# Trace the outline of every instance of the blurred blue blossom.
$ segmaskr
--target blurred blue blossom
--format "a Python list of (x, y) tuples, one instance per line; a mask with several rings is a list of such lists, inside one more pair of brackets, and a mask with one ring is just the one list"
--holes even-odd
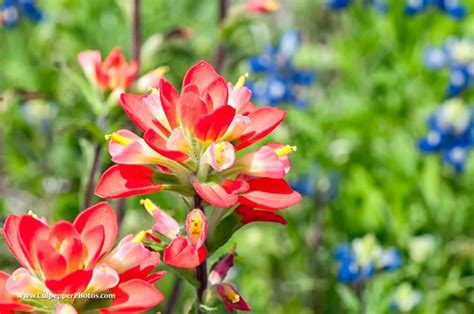
[(302, 41), (301, 34), (297, 31), (291, 30), (286, 32), (282, 35), (278, 46), (267, 47), (261, 56), (252, 57), (248, 60), (252, 72), (262, 74), (261, 78), (255, 81), (249, 81), (247, 84), (252, 91), (252, 96), (255, 101), (262, 104), (274, 106), (284, 104), (291, 104), (299, 108), (306, 108), (308, 104), (306, 100), (301, 96), (302, 88), (310, 85), (315, 81), (316, 75), (315, 71), (296, 68), (293, 63), (293, 58), (300, 46)]
[(436, 152), (441, 154), (443, 161), (449, 164), (459, 173), (464, 170), (467, 153), (474, 143), (473, 128), (472, 110), (464, 105), (462, 100), (458, 99), (449, 99), (429, 117), (428, 122), (429, 132), (427, 136), (419, 140), (419, 149), (425, 153), (431, 153)]
[(0, 4), (0, 27), (4, 26), (7, 27), (13, 27), (17, 25), (22, 18), (26, 18), (32, 21), (37, 22), (41, 21), (43, 17), (43, 13), (36, 5), (36, 0), (4, 0), (2, 4)]
[(339, 263), (339, 267), (337, 277), (340, 282), (349, 283), (359, 282), (368, 280), (374, 275), (376, 271), (392, 271), (401, 267), (402, 261), (400, 253), (397, 249), (391, 248), (384, 250), (378, 243), (374, 235), (369, 234), (361, 238), (354, 239), (351, 243), (340, 244), (335, 251), (335, 257)]
[(424, 57), (424, 62), (427, 67), (434, 70), (446, 68), (450, 70), (449, 82), (446, 94), (448, 98), (456, 96), (463, 92), (474, 83), (474, 41), (464, 39), (450, 38), (443, 47), (437, 48), (429, 48), (425, 50)]
[(467, 8), (462, 4), (460, 0), (407, 0), (405, 7), (405, 13), (411, 16), (416, 15), (431, 8), (431, 7), (435, 7), (444, 12), (449, 16), (456, 20), (461, 19), (465, 16), (467, 12)]
[(338, 191), (339, 175), (336, 173), (332, 173), (326, 174), (318, 167), (313, 167), (309, 172), (298, 177), (296, 180), (290, 181), (292, 188), (304, 196), (313, 198), (317, 205), (324, 205), (332, 201), (337, 197)]
[[(328, 3), (328, 7), (332, 10), (337, 11), (342, 10), (346, 8), (354, 2), (353, 0), (329, 0)], [(370, 0), (365, 2), (372, 6), (376, 11), (383, 13), (386, 13), (388, 9), (388, 5), (387, 0)]]
[(398, 286), (394, 293), (391, 308), (400, 312), (411, 312), (421, 301), (421, 293), (413, 288), (411, 284), (406, 282), (404, 282)]

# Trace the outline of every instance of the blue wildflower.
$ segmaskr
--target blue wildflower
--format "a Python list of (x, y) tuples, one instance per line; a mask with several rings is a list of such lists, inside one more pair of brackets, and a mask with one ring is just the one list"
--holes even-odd
[(311, 85), (315, 79), (316, 75), (315, 71), (298, 69), (293, 65), (293, 58), (297, 51), (301, 45), (301, 34), (296, 31), (292, 30), (284, 33), (281, 37), (278, 47), (268, 47), (265, 51), (263, 55), (250, 58), (249, 63), (252, 72), (262, 74), (262, 79), (248, 83), (248, 87), (251, 88), (253, 99), (257, 102), (264, 104), (274, 106), (286, 103), (291, 104), (304, 109), (307, 105), (307, 101), (300, 96), (303, 87)]
[(440, 153), (444, 162), (450, 165), (459, 173), (464, 170), (468, 150), (474, 142), (473, 129), (473, 121), (472, 110), (466, 107), (460, 99), (449, 99), (437, 110), (429, 117), (428, 122), (429, 132), (427, 137), (420, 139), (419, 144), (419, 149), (425, 153)]
[[(353, 3), (353, 0), (329, 0), (328, 2), (328, 6), (331, 10), (338, 11), (345, 9)], [(382, 13), (386, 13), (388, 10), (388, 5), (387, 0), (371, 0), (367, 1), (367, 3), (372, 6), (375, 10)]]
[(429, 68), (435, 70), (446, 68), (450, 69), (449, 82), (446, 94), (448, 98), (456, 96), (462, 93), (474, 83), (474, 41), (450, 38), (442, 48), (429, 48), (425, 50), (424, 57), (424, 63)]
[(329, 203), (337, 197), (338, 189), (339, 176), (335, 173), (324, 174), (318, 167), (315, 167), (307, 173), (290, 182), (293, 189), (304, 196), (309, 197), (313, 197), (318, 205), (323, 205)]
[(349, 283), (359, 282), (368, 280), (374, 275), (376, 271), (392, 271), (399, 268), (402, 262), (400, 252), (393, 248), (386, 250), (382, 249), (375, 238), (371, 233), (361, 238), (354, 239), (349, 245), (348, 243), (340, 244), (335, 251), (335, 257), (339, 263), (339, 267), (337, 277), (340, 282)]
[(392, 271), (397, 269), (401, 267), (402, 263), (402, 258), (399, 250), (398, 250), (394, 248), (388, 248), (390, 249), (383, 250), (380, 255), (379, 258), (378, 262), (378, 266), (381, 270), (388, 271)]
[(421, 301), (421, 294), (419, 290), (415, 290), (410, 283), (404, 282), (398, 286), (394, 293), (393, 298), (391, 305), (391, 308), (397, 311), (402, 312), (411, 312)]
[(26, 18), (32, 21), (37, 22), (41, 21), (43, 17), (43, 13), (36, 5), (36, 0), (4, 0), (2, 4), (0, 4), (0, 27), (4, 26), (9, 27), (13, 27), (17, 25), (21, 18)]
[(460, 0), (408, 0), (405, 6), (405, 13), (411, 16), (416, 15), (422, 12), (427, 10), (432, 7), (435, 7), (442, 11), (452, 18), (457, 20), (461, 19), (466, 15), (467, 11), (466, 6), (462, 5)]

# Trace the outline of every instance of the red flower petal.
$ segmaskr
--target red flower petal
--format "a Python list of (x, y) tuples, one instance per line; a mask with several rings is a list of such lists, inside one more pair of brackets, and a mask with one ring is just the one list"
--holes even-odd
[(30, 265), (29, 261), (25, 255), (25, 253), (20, 245), (18, 231), (19, 233), (19, 226), (21, 218), (20, 216), (13, 215), (9, 215), (6, 219), (5, 224), (2, 231), (5, 241), (8, 247), (15, 257), (23, 266), (31, 271), (33, 269)]
[(180, 151), (172, 150), (168, 150), (166, 147), (166, 142), (157, 132), (152, 129), (148, 129), (144, 135), (144, 139), (146, 143), (158, 153), (167, 158), (180, 162), (187, 160), (189, 157), (188, 155)]
[(257, 109), (248, 116), (252, 122), (248, 130), (241, 136), (240, 141), (236, 147), (236, 150), (240, 150), (251, 145), (256, 142), (263, 138), (273, 131), (284, 119), (286, 115), (286, 111), (281, 110), (277, 108), (269, 107), (263, 107)]
[(101, 309), (101, 313), (139, 313), (151, 309), (163, 301), (164, 297), (154, 286), (140, 279), (135, 279), (122, 283), (111, 291), (116, 295), (112, 305), (108, 308)]
[(179, 96), (174, 86), (163, 78), (160, 82), (160, 88), (159, 86), (160, 94), (160, 99), (162, 106), (164, 112), (170, 125), (171, 129), (177, 128), (176, 104), (178, 100)]
[(207, 255), (207, 250), (204, 245), (198, 249), (191, 245), (185, 237), (180, 236), (174, 239), (167, 248), (166, 247), (163, 253), (163, 262), (170, 266), (180, 268), (194, 268), (198, 266), (206, 259)]
[(223, 106), (228, 104), (228, 97), (229, 91), (227, 85), (227, 83), (223, 77), (220, 76), (210, 84), (206, 90), (206, 93), (204, 97), (210, 110), (217, 109)]
[(158, 121), (158, 117), (155, 116), (155, 112), (160, 109), (156, 108), (152, 108), (152, 106), (160, 106), (160, 102), (154, 101), (153, 95), (137, 95), (122, 93), (120, 97), (120, 102), (123, 109), (133, 123), (144, 132), (148, 129), (155, 129), (160, 132), (164, 134), (168, 134), (170, 132)]
[[(223, 301), (225, 306), (230, 313), (234, 313), (235, 309), (243, 311), (251, 311), (250, 307), (237, 290), (231, 285), (226, 283), (221, 284), (217, 285), (216, 290), (219, 296)], [(236, 299), (230, 299), (231, 297)]]
[(0, 271), (0, 313), (5, 314), (13, 313), (17, 311), (22, 312), (32, 312), (34, 309), (30, 306), (19, 303), (17, 298), (13, 296), (8, 294), (5, 287), (6, 282), (10, 276), (6, 273)]
[(41, 240), (36, 243), (36, 253), (38, 261), (38, 264), (41, 268), (42, 272), (47, 279), (59, 279), (63, 277), (67, 274), (67, 262), (64, 256), (58, 253), (55, 249), (50, 243), (50, 242), (45, 240)]
[(237, 215), (241, 216), (241, 223), (246, 224), (254, 222), (272, 222), (279, 223), (284, 225), (288, 224), (286, 220), (283, 216), (279, 215), (272, 211), (262, 210), (257, 210), (245, 205), (239, 205), (235, 211)]
[(87, 234), (92, 237), (88, 238), (82, 237), (82, 241), (88, 249), (97, 246), (101, 241), (101, 231), (95, 231), (100, 225), (103, 229), (104, 238), (102, 247), (97, 257), (99, 259), (107, 253), (112, 247), (116, 239), (118, 230), (118, 224), (116, 215), (113, 208), (107, 202), (102, 202), (88, 208), (78, 215), (74, 222), (75, 228), (83, 235)]
[(186, 92), (182, 94), (177, 103), (177, 112), (179, 121), (183, 128), (194, 132), (195, 125), (198, 119), (202, 116), (207, 114), (207, 110), (206, 106), (196, 93), (190, 92)]
[(301, 200), (301, 195), (293, 190), (289, 184), (285, 180), (281, 179), (259, 178), (248, 180), (249, 187), (249, 191), (240, 195), (239, 200), (240, 203), (255, 208), (274, 210), (283, 209), (294, 205)]
[(35, 269), (38, 264), (37, 250), (40, 242), (48, 242), (49, 234), (50, 230), (49, 227), (39, 220), (33, 217), (28, 215), (23, 215), (19, 223), (18, 230), (19, 243), (30, 265), (32, 265)]
[(153, 128), (155, 126), (153, 121), (154, 117), (150, 109), (144, 104), (143, 99), (148, 95), (136, 95), (123, 93), (120, 97), (121, 106), (125, 112), (129, 117), (135, 125), (143, 131), (149, 128)]
[(232, 206), (236, 204), (238, 200), (238, 196), (232, 192), (228, 192), (221, 186), (214, 183), (201, 183), (196, 181), (193, 182), (193, 186), (198, 195), (211, 205), (221, 208), (227, 208)]
[(187, 72), (184, 77), (183, 82), (183, 90), (186, 85), (193, 84), (197, 86), (201, 96), (211, 83), (213, 83), (219, 76), (219, 75), (210, 64), (205, 61), (200, 61), (192, 66)]
[(45, 284), (50, 291), (55, 294), (73, 294), (79, 292), (83, 292), (87, 287), (92, 277), (93, 270), (78, 270), (58, 280), (46, 280)]
[(103, 173), (95, 189), (95, 194), (104, 198), (120, 198), (157, 192), (161, 190), (161, 185), (154, 184), (153, 179), (153, 175), (154, 171), (149, 167), (138, 165), (122, 165), (118, 164), (111, 167)]
[(219, 138), (223, 136), (229, 127), (235, 117), (236, 109), (228, 105), (225, 105), (220, 107), (211, 113), (203, 116), (198, 119), (195, 126), (195, 134), (198, 139), (204, 142), (207, 141), (215, 141)]
[(88, 269), (93, 268), (98, 261), (101, 257), (102, 249), (104, 244), (105, 236), (104, 226), (97, 226), (84, 231), (83, 231), (81, 235), (81, 242), (85, 245), (87, 253), (87, 259), (85, 264), (85, 268)]

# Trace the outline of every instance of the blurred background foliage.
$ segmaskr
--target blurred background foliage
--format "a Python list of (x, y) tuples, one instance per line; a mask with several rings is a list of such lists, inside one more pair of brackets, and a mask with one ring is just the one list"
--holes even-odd
[[(142, 0), (143, 40), (141, 73), (164, 64), (170, 68), (167, 76), (177, 87), (187, 67), (201, 59), (213, 61), (220, 42), (227, 48), (222, 72), (230, 82), (249, 69), (246, 58), (259, 54), (288, 28), (296, 28), (302, 32), (304, 43), (294, 60), (297, 65), (318, 71), (317, 82), (305, 92), (311, 104), (305, 110), (287, 105), (288, 119), (270, 139), (295, 144), (299, 149), (292, 157), (292, 181), (309, 174), (316, 182), (312, 189), (323, 189), (306, 197), (301, 204), (284, 212), (289, 225), (253, 224), (242, 229), (228, 244), (238, 242), (235, 279), (241, 292), (256, 313), (388, 313), (396, 310), (392, 304), (401, 283), (408, 283), (421, 293), (421, 302), (410, 310), (414, 313), (472, 313), (474, 305), (474, 159), (470, 156), (464, 175), (459, 175), (441, 163), (438, 155), (426, 156), (417, 151), (417, 139), (426, 133), (425, 119), (443, 102), (448, 72), (430, 71), (423, 66), (423, 50), (428, 46), (438, 46), (451, 36), (474, 38), (474, 4), (466, 0), (470, 13), (463, 21), (455, 21), (434, 10), (412, 17), (403, 15), (403, 1), (393, 0), (387, 13), (382, 14), (359, 2), (342, 12), (331, 12), (322, 1), (307, 0), (281, 1), (281, 9), (272, 15), (252, 16), (235, 13), (241, 2), (231, 1), (231, 18), (219, 28), (217, 1), (167, 0)], [(109, 116), (106, 129), (100, 129), (76, 78), (82, 76), (75, 57), (81, 50), (98, 49), (105, 55), (117, 45), (131, 58), (131, 0), (41, 0), (37, 3), (45, 13), (44, 22), (37, 24), (25, 22), (12, 29), (0, 29), (0, 126), (3, 138), (3, 187), (0, 211), (2, 219), (9, 213), (23, 213), (30, 209), (55, 221), (62, 219), (72, 220), (83, 206), (84, 193), (96, 141), (105, 145), (103, 134), (129, 125), (118, 105)], [(373, 233), (383, 246), (398, 247), (402, 253), (403, 266), (394, 272), (377, 275), (360, 288), (336, 282), (337, 264), (333, 252), (337, 244)], [(139, 203), (139, 198), (127, 199), (122, 234), (150, 228), (150, 219)], [(153, 198), (162, 207), (184, 217), (185, 204), (166, 191)], [(416, 256), (414, 238), (429, 234), (434, 244), (425, 256)], [(0, 269), (10, 271), (17, 263), (2, 243), (0, 247)], [(169, 294), (175, 275), (171, 272), (159, 285), (165, 296)], [(179, 314), (193, 301), (193, 289), (186, 286)], [(101, 171), (111, 163), (103, 149)], [(473, 91), (463, 94), (466, 103), (474, 103)], [(324, 194), (331, 184), (338, 185), (329, 198)], [(330, 174), (336, 174), (337, 180), (329, 180)]]

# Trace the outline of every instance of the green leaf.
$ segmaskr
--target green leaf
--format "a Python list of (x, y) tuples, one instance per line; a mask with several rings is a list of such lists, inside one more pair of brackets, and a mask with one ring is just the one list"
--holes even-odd
[(350, 312), (354, 313), (358, 313), (360, 309), (360, 302), (356, 295), (350, 288), (345, 285), (341, 284), (337, 286), (337, 291), (341, 298), (344, 304)]

